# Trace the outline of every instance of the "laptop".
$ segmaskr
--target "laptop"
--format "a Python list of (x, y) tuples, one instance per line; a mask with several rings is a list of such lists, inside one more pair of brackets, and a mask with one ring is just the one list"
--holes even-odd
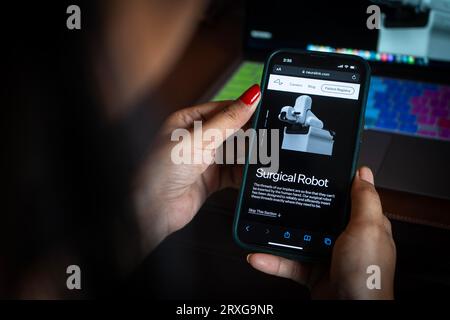
[(257, 1), (249, 1), (247, 5), (245, 27), (243, 55), (214, 87), (212, 96), (214, 100), (234, 99), (252, 84), (261, 82), (264, 61), (269, 52), (279, 48), (297, 48), (307, 50), (356, 54), (366, 59), (371, 65), (372, 75), (365, 119), (365, 130), (362, 143), (359, 164), (369, 166), (374, 172), (377, 186), (384, 188), (450, 200), (450, 190), (448, 183), (450, 175), (450, 58), (446, 46), (446, 40), (450, 45), (450, 32), (436, 26), (438, 12), (431, 10), (420, 11), (412, 7), (382, 7), (383, 17), (380, 29), (370, 30), (365, 26), (368, 15), (365, 10), (373, 2), (363, 1), (340, 7), (335, 3), (317, 1), (303, 5), (281, 0), (263, 5)]

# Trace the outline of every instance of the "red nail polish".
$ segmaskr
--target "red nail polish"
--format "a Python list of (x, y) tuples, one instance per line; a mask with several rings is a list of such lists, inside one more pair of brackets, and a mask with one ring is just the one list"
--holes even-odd
[(255, 84), (248, 89), (240, 96), (239, 100), (240, 100), (244, 103), (249, 106), (251, 105), (257, 100), (261, 93), (260, 90), (260, 86), (257, 84)]

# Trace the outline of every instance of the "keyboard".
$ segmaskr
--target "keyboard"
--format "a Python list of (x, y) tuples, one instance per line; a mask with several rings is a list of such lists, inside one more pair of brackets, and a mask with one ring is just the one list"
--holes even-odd
[[(371, 129), (450, 141), (450, 86), (415, 81), (384, 77), (372, 76), (370, 85), (365, 117), (365, 128)], [(262, 82), (263, 63), (244, 61), (232, 75), (225, 85), (221, 88), (213, 100), (222, 100), (235, 99), (241, 95), (243, 91), (253, 84)]]
[(366, 109), (365, 119), (366, 127), (376, 129), (428, 137), (438, 138), (446, 140), (450, 140), (450, 86), (439, 85), (414, 81), (382, 77), (372, 77)]

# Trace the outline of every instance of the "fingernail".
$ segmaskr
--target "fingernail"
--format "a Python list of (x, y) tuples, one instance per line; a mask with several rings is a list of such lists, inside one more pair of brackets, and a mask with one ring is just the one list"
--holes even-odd
[(239, 100), (240, 100), (245, 104), (249, 106), (250, 106), (257, 100), (261, 93), (260, 90), (260, 86), (257, 84), (255, 84), (248, 89), (240, 96)]
[(246, 257), (247, 262), (249, 263), (249, 261), (251, 254), (248, 254)]

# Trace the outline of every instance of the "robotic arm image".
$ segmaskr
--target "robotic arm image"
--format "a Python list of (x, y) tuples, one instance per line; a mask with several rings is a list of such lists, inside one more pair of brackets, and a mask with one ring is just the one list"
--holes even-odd
[(296, 151), (314, 153), (328, 155), (332, 155), (332, 152), (334, 140), (334, 133), (328, 130), (324, 129), (324, 123), (311, 111), (312, 103), (312, 98), (307, 95), (302, 95), (296, 98), (295, 106), (284, 106), (281, 110), (278, 116), (279, 120), (287, 123), (291, 126), (284, 128), (284, 134), (283, 138), (282, 149)]
[(312, 126), (321, 129), (323, 128), (323, 122), (315, 116), (311, 109), (312, 101), (311, 97), (305, 95), (297, 97), (294, 107), (288, 106), (283, 107), (279, 115), (279, 120), (292, 124), (297, 124), (306, 127)]

